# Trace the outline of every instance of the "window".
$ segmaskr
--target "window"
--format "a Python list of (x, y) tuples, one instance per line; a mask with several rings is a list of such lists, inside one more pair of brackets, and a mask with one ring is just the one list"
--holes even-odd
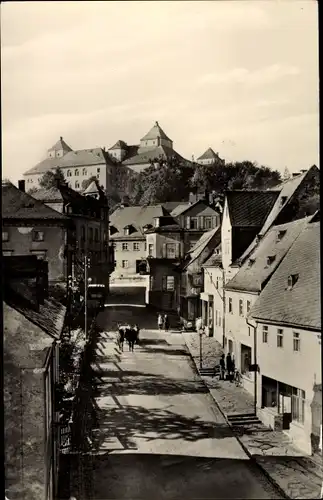
[(204, 225), (205, 229), (212, 229), (212, 217), (205, 217), (204, 220)]
[(153, 254), (154, 245), (153, 244), (149, 244), (148, 247), (148, 255), (150, 256), (154, 255)]
[(92, 242), (93, 242), (93, 228), (89, 228), (89, 241)]
[(87, 169), (85, 168), (83, 168), (82, 173), (83, 176), (87, 175)]
[(171, 259), (175, 258), (176, 254), (176, 245), (171, 243), (170, 244), (166, 244), (166, 258), (170, 258)]
[(77, 169), (75, 169), (74, 175), (77, 176), (79, 176), (79, 170)]
[(233, 311), (232, 302), (232, 298), (229, 298), (228, 301), (228, 309), (229, 313), (231, 313), (232, 315)]
[(100, 167), (98, 167), (97, 170), (97, 174), (100, 174)]
[(251, 302), (248, 300), (247, 299), (246, 306), (246, 310), (247, 314), (249, 314), (251, 306)]
[(98, 242), (99, 240), (99, 232), (98, 228), (95, 228), (95, 241)]
[(36, 255), (38, 259), (44, 259), (46, 256), (47, 251), (45, 250), (32, 250), (30, 251), (32, 255)]
[(175, 287), (175, 280), (174, 276), (164, 276), (163, 279), (163, 290), (166, 291), (173, 291)]
[(248, 336), (251, 336), (251, 329), (252, 328), (248, 327)]
[(197, 229), (198, 227), (198, 218), (196, 217), (191, 217), (190, 220), (190, 227), (188, 228), (193, 229)]
[(262, 337), (263, 343), (268, 343), (268, 326), (265, 326), (264, 324), (262, 331)]
[(297, 274), (293, 274), (288, 277), (287, 289), (290, 290), (292, 289), (297, 282), (298, 280), (299, 275)]
[(129, 263), (128, 260), (122, 260), (122, 268), (126, 268), (124, 269), (128, 268)]
[(123, 244), (122, 242), (122, 250), (124, 251), (128, 251), (128, 243), (124, 242)]
[(133, 249), (134, 251), (138, 251), (140, 250), (140, 246), (139, 242), (134, 242), (133, 245)]
[(219, 289), (220, 287), (220, 282), (221, 278), (220, 277), (216, 277), (216, 289)]
[(146, 253), (147, 249), (147, 244), (148, 243), (144, 242), (144, 250)]
[(5, 250), (7, 251), (3, 251), (2, 254), (4, 257), (8, 256), (12, 256), (14, 252), (13, 250)]
[(292, 400), (291, 404), (292, 420), (296, 421), (302, 424), (304, 424), (305, 404), (305, 397), (306, 395), (304, 390), (298, 389), (293, 387), (292, 390)]
[(9, 232), (5, 231), (2, 231), (2, 242), (8, 242), (9, 240)]
[(129, 234), (129, 227), (125, 227), (127, 228), (124, 228), (124, 235), (128, 236)]
[(293, 349), (294, 351), (299, 352), (300, 350), (300, 334), (297, 332), (293, 332)]
[(80, 187), (79, 181), (75, 181), (75, 188), (77, 189), (81, 188)]
[(283, 329), (278, 329), (277, 332), (277, 347), (282, 348), (283, 346)]
[(239, 299), (239, 316), (243, 316), (243, 300), (241, 299)]
[(44, 241), (44, 232), (40, 231), (33, 231), (32, 236), (32, 240), (36, 242), (40, 242)]
[(67, 177), (71, 177), (72, 175), (72, 174), (71, 170), (67, 170)]

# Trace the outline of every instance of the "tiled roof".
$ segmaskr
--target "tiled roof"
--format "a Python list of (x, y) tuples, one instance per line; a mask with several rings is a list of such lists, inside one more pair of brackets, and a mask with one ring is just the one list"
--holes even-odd
[(62, 150), (68, 152), (72, 151), (72, 150), (63, 139), (61, 136), (60, 139), (47, 151), (58, 151)]
[(157, 121), (156, 120), (155, 124), (150, 130), (141, 140), (141, 141), (154, 139), (159, 138), (160, 138), (171, 141), (171, 139), (169, 139), (165, 133), (159, 125)]
[(188, 202), (184, 202), (180, 204), (171, 211), (171, 215), (174, 217), (176, 217), (180, 215), (182, 213), (188, 208), (192, 205)]
[(219, 227), (204, 233), (192, 248), (189, 252), (189, 261), (185, 264), (184, 268), (186, 268), (194, 261), (198, 258), (210, 241), (214, 238), (214, 248), (218, 246), (221, 240), (221, 228)]
[(48, 189), (42, 188), (33, 193), (32, 196), (34, 198), (40, 200), (44, 202), (61, 202), (63, 201), (63, 197), (61, 192), (58, 188), (54, 187), (52, 187)]
[[(308, 171), (296, 177), (283, 182), (280, 184), (274, 187), (273, 191), (280, 191), (276, 201), (273, 206), (264, 222), (263, 226), (259, 232), (260, 235), (264, 236), (270, 227), (274, 223), (278, 216), (286, 206), (292, 199), (297, 189), (301, 184), (310, 171), (318, 167), (312, 167)], [(257, 244), (256, 238), (249, 246), (242, 255), (240, 260), (243, 262), (248, 256)]]
[(139, 148), (136, 154), (127, 158), (127, 159), (123, 161), (123, 165), (145, 164), (156, 159), (161, 158), (165, 160), (169, 159), (174, 157), (180, 160), (184, 160), (177, 152), (170, 148), (165, 146), (157, 146), (159, 147), (146, 149)]
[(2, 217), (4, 220), (9, 219), (41, 219), (65, 221), (70, 220), (65, 215), (61, 214), (47, 206), (39, 200), (37, 200), (30, 195), (20, 190), (12, 184), (2, 185)]
[(215, 159), (218, 159), (218, 154), (215, 153), (212, 148), (208, 148), (197, 160)]
[(109, 148), (109, 150), (120, 149), (127, 150), (128, 146), (127, 145), (124, 141), (120, 140), (118, 140), (113, 146)]
[[(110, 226), (114, 226), (118, 231), (118, 233), (114, 233), (111, 237), (111, 239), (125, 238), (129, 239), (140, 236), (140, 237), (144, 237), (144, 226), (147, 224), (154, 224), (154, 217), (160, 217), (164, 215), (168, 215), (162, 205), (156, 205), (154, 206), (135, 206), (119, 208), (110, 215)], [(133, 226), (136, 230), (128, 236), (124, 236), (124, 228), (129, 225)]]
[(178, 202), (167, 202), (163, 203), (163, 205), (168, 212), (173, 216), (175, 216), (177, 211), (178, 210), (182, 209), (184, 206), (188, 206), (188, 202), (182, 201)]
[(253, 191), (235, 190), (233, 191), (227, 191), (226, 196), (229, 210), (230, 220), (233, 227), (261, 227), (263, 224), (269, 212), (272, 208), (280, 192), (270, 191)]
[[(221, 253), (213, 253), (207, 260), (204, 264), (203, 267), (222, 267), (222, 257)], [(221, 245), (220, 245), (214, 250), (219, 250), (217, 251), (221, 252)]]
[(95, 165), (100, 165), (105, 164), (114, 165), (109, 157), (108, 153), (105, 153), (102, 148), (94, 148), (92, 149), (88, 149), (72, 151), (69, 152), (60, 158), (47, 158), (35, 166), (31, 169), (24, 173), (24, 175), (35, 174), (43, 174), (49, 170), (57, 168), (79, 167)]
[[(252, 317), (260, 320), (307, 328), (321, 329), (321, 300), (320, 277), (320, 222), (308, 224), (295, 241), (284, 259), (256, 301), (251, 311)], [(298, 279), (292, 288), (288, 290), (288, 277), (292, 275), (298, 275)]]
[(99, 190), (96, 182), (93, 180), (90, 184), (85, 190), (83, 193), (84, 195), (86, 194), (95, 193), (99, 193)]
[[(309, 217), (292, 222), (273, 227), (264, 237), (254, 251), (249, 255), (249, 259), (242, 265), (238, 272), (226, 285), (226, 289), (235, 290), (239, 290), (255, 292), (260, 292), (263, 286), (268, 279), (277, 268), (296, 239), (309, 221)], [(274, 259), (270, 264), (268, 261), (272, 256)], [(282, 238), (278, 240), (280, 234)]]

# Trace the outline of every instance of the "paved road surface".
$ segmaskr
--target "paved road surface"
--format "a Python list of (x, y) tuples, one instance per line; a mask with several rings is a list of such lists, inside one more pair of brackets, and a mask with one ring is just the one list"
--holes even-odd
[(99, 345), (99, 365), (101, 372), (101, 383), (97, 401), (100, 408), (100, 428), (97, 435), (97, 454), (93, 461), (93, 499), (198, 499), (250, 499), (259, 498), (264, 499), (281, 498), (260, 472), (252, 464), (233, 435), (196, 372), (180, 333), (161, 333), (156, 330), (156, 318), (143, 309), (131, 308), (109, 307), (99, 316), (99, 321), (106, 331), (114, 329), (118, 321), (131, 320), (148, 329), (141, 331), (141, 346), (136, 348), (135, 353), (129, 353), (126, 347), (122, 355), (117, 352), (110, 333), (106, 334)]

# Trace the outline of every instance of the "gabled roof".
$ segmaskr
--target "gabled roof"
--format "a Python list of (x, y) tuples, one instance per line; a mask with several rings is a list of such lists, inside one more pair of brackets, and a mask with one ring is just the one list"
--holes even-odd
[(182, 201), (178, 202), (167, 202), (163, 203), (163, 205), (168, 212), (173, 216), (175, 216), (177, 211), (178, 210), (180, 210), (184, 207), (188, 206), (188, 202)]
[(128, 165), (145, 164), (149, 163), (154, 160), (160, 158), (164, 160), (175, 158), (182, 161), (184, 158), (172, 149), (166, 146), (158, 146), (155, 148), (146, 148), (148, 149), (139, 148), (133, 156), (129, 156), (129, 157), (121, 163), (124, 165)]
[(32, 194), (32, 197), (45, 203), (48, 202), (56, 202), (58, 203), (63, 201), (63, 197), (61, 191), (56, 187), (52, 187), (48, 189), (44, 188), (41, 188), (37, 190), (37, 191)]
[(155, 124), (149, 131), (140, 141), (149, 140), (160, 138), (170, 141), (171, 141), (159, 125), (157, 121), (156, 120)]
[[(271, 278), (252, 308), (250, 315), (256, 319), (276, 324), (289, 325), (304, 328), (312, 328), (321, 331), (321, 299), (320, 276), (320, 222), (308, 224), (295, 241), (281, 264)], [(288, 277), (292, 275), (299, 275), (296, 283), (290, 290), (287, 286)]]
[(113, 146), (108, 149), (111, 150), (118, 149), (127, 150), (128, 146), (127, 145), (124, 141), (120, 140), (118, 140)]
[(171, 215), (174, 217), (176, 217), (180, 215), (182, 213), (188, 208), (192, 206), (189, 202), (182, 202), (182, 203), (178, 205), (171, 211)]
[[(221, 240), (221, 228), (219, 227), (206, 232), (200, 238), (188, 253), (189, 260), (185, 263), (184, 268), (185, 269), (197, 259), (211, 241), (214, 238), (214, 245), (212, 251), (213, 253), (214, 248), (218, 246)], [(210, 253), (207, 257), (209, 258)]]
[[(169, 215), (162, 205), (157, 205), (153, 206), (135, 206), (119, 208), (110, 215), (110, 225), (115, 227), (119, 232), (110, 237), (113, 239), (119, 238), (126, 239), (138, 237), (144, 237), (145, 232), (144, 227), (147, 224), (153, 224), (154, 217), (160, 217), (164, 215)], [(132, 225), (135, 230), (129, 236), (125, 236), (123, 230), (128, 225)]]
[(212, 209), (215, 213), (220, 213), (215, 208), (210, 206), (207, 201), (203, 198), (201, 198), (196, 201), (197, 202), (191, 203), (186, 203), (186, 207), (184, 204), (182, 207), (178, 207), (178, 209), (176, 209), (176, 214), (172, 213), (171, 215), (175, 217), (176, 216), (177, 217), (180, 215), (182, 215), (193, 207), (197, 206), (199, 204), (203, 204), (206, 206), (207, 206)]
[(97, 183), (93, 180), (90, 184), (85, 190), (83, 193), (84, 195), (89, 194), (99, 193), (100, 192), (98, 188)]
[(39, 163), (28, 171), (24, 173), (24, 175), (35, 174), (43, 174), (49, 170), (57, 168), (80, 167), (84, 167), (92, 165), (107, 165), (105, 164), (113, 165), (108, 153), (105, 153), (102, 148), (92, 148), (94, 149), (89, 149), (70, 151), (60, 158), (47, 158)]
[(261, 191), (255, 190), (251, 191), (243, 190), (234, 190), (232, 191), (227, 191), (226, 196), (231, 224), (234, 227), (262, 227), (265, 220), (279, 195), (279, 191)]
[[(305, 179), (307, 175), (314, 171), (318, 167), (313, 166), (306, 172), (295, 177), (285, 181), (278, 185), (273, 188), (274, 192), (279, 191), (279, 195), (276, 200), (273, 206), (264, 222), (263, 226), (259, 232), (262, 236), (266, 234), (272, 224), (274, 224), (278, 217), (289, 203), (291, 202), (297, 190)], [(240, 261), (243, 262), (254, 248), (257, 244), (256, 238), (249, 246), (241, 256)]]
[[(249, 259), (243, 264), (236, 275), (227, 283), (225, 288), (229, 290), (260, 292), (268, 279), (278, 267), (284, 258), (286, 254), (294, 242), (311, 218), (309, 217), (303, 219), (273, 227), (264, 237), (254, 251), (249, 255)], [(271, 264), (267, 262), (270, 257), (275, 258)]]
[(219, 157), (217, 153), (216, 154), (212, 148), (208, 148), (197, 160), (215, 159), (218, 159)]
[(55, 220), (63, 222), (65, 221), (69, 221), (69, 218), (47, 206), (43, 203), (30, 195), (20, 190), (11, 183), (2, 184), (2, 216), (3, 220), (10, 219), (36, 219)]
[(59, 137), (61, 138), (49, 149), (48, 148), (48, 152), (53, 151), (58, 151), (62, 150), (66, 152), (69, 152), (73, 150), (71, 149), (63, 139), (63, 137)]

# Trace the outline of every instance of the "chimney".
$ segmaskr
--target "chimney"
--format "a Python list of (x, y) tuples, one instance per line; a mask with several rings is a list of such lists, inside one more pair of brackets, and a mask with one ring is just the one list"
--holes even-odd
[(61, 142), (63, 139), (63, 137), (61, 135), (60, 138)]
[(300, 170), (301, 174), (303, 174), (307, 172), (307, 169), (302, 169)]
[(25, 180), (19, 180), (18, 183), (18, 189), (23, 192), (25, 192)]
[(294, 172), (293, 174), (292, 172), (292, 177), (294, 178), (302, 174), (298, 172)]
[(105, 153), (106, 149), (106, 148), (104, 147), (102, 148)]

